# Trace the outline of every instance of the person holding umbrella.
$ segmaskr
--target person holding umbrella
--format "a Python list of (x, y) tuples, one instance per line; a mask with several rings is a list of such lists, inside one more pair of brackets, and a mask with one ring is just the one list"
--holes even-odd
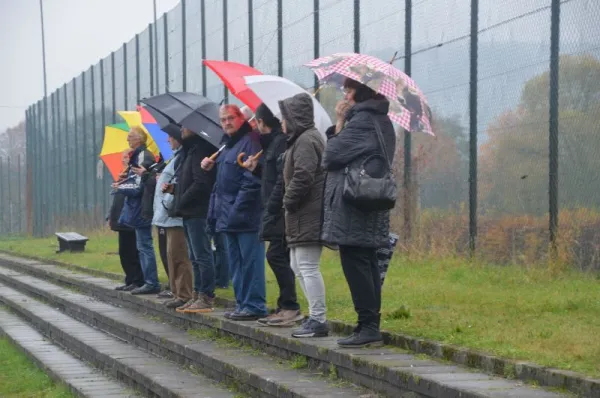
[(237, 158), (242, 153), (253, 155), (261, 150), (258, 136), (251, 133), (252, 129), (238, 106), (230, 104), (221, 107), (219, 115), (221, 125), (227, 137), (225, 147), (215, 161), (208, 156), (202, 160), (202, 168), (207, 171), (217, 168), (216, 182), (210, 201), (209, 216), (209, 225), (212, 233), (225, 233), (236, 301), (236, 310), (225, 314), (227, 318), (238, 321), (257, 320), (266, 316), (266, 288), (264, 262), (264, 245), (259, 238), (259, 229), (262, 210), (260, 180), (248, 170), (238, 165)]

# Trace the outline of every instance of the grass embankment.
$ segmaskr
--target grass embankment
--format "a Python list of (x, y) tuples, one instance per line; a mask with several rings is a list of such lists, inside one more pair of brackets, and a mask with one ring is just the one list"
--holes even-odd
[(0, 396), (6, 398), (71, 398), (75, 396), (64, 386), (55, 384), (45, 373), (34, 364), (21, 352), (4, 337), (0, 339)]
[[(390, 266), (383, 290), (382, 329), (435, 340), (492, 353), (504, 357), (530, 361), (543, 365), (576, 371), (595, 377), (600, 377), (600, 284), (596, 276), (572, 271), (549, 271), (543, 267), (493, 266), (467, 263), (464, 259), (450, 258), (444, 260), (412, 259), (396, 254)], [(101, 270), (120, 273), (116, 235), (109, 232), (91, 233), (85, 254), (56, 253), (56, 238), (36, 239), (22, 238), (0, 241), (0, 250), (62, 261)], [(356, 320), (350, 295), (335, 252), (326, 251), (323, 255), (321, 268), (326, 283), (328, 311), (330, 318), (352, 323)], [(268, 302), (272, 306), (276, 303), (277, 286), (270, 269), (267, 273)], [(218, 295), (231, 298), (233, 294), (231, 289), (217, 291)], [(165, 280), (164, 273), (159, 265), (160, 277)], [(302, 305), (306, 310), (306, 302), (302, 296)]]

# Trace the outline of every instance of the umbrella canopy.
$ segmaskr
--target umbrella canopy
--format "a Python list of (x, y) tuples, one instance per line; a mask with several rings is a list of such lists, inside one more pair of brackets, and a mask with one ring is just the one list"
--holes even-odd
[(350, 78), (367, 86), (386, 97), (390, 100), (390, 110), (388, 114), (391, 120), (397, 123), (403, 128), (412, 132), (422, 132), (433, 135), (431, 124), (431, 110), (423, 94), (414, 81), (407, 75), (389, 63), (368, 55), (353, 53), (337, 53), (332, 55), (319, 58), (304, 65), (311, 68), (322, 83), (331, 83), (340, 86), (345, 78)]
[[(269, 75), (261, 75), (259, 76), (248, 76), (244, 78), (247, 85), (271, 111), (275, 116), (281, 117), (281, 112), (278, 103), (278, 101), (288, 98), (300, 93), (309, 93), (301, 87), (289, 80), (282, 77)], [(317, 101), (315, 97), (311, 95), (314, 106), (314, 118), (316, 127), (324, 136), (327, 129), (332, 125), (332, 121), (323, 106)]]
[(247, 65), (242, 64), (235, 62), (226, 61), (204, 60), (203, 63), (214, 72), (223, 82), (230, 91), (234, 95), (242, 102), (246, 105), (253, 111), (260, 105), (261, 101), (252, 90), (247, 87), (244, 78), (245, 76), (262, 75), (260, 71)]
[(217, 104), (202, 96), (196, 94), (184, 92), (171, 92), (148, 98), (140, 101), (145, 104), (149, 111), (153, 110), (163, 115), (173, 123), (180, 125), (191, 130), (211, 144), (217, 149), (223, 135), (219, 117), (219, 108)]
[(129, 131), (129, 126), (125, 123), (124, 123), (105, 126), (105, 131), (104, 140), (101, 152), (100, 157), (108, 169), (114, 181), (116, 181), (123, 168), (122, 163), (122, 154), (125, 149), (129, 148), (127, 141), (127, 135)]
[[(171, 147), (168, 141), (168, 136), (166, 132), (161, 129), (161, 127), (156, 120), (148, 111), (148, 110), (138, 105), (137, 109), (141, 116), (142, 123), (156, 144), (162, 155), (164, 160), (170, 159), (173, 155)], [(176, 129), (179, 135), (179, 128)]]
[(159, 148), (150, 134), (142, 122), (142, 118), (141, 114), (137, 111), (118, 111), (117, 113), (124, 119), (129, 128), (136, 126), (138, 126), (146, 133), (147, 137), (147, 142), (146, 146), (149, 151), (156, 155), (160, 152)]

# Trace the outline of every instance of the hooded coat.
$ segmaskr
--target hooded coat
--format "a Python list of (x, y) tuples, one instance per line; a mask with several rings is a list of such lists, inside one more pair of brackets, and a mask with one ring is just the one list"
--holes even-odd
[(290, 247), (308, 244), (321, 244), (321, 227), (323, 203), (323, 192), (325, 177), (325, 173), (321, 165), (325, 144), (323, 137), (315, 127), (314, 120), (314, 108), (312, 98), (307, 94), (303, 93), (279, 102), (282, 116), (286, 123), (287, 149), (284, 156), (283, 179), (285, 186), (283, 200), (283, 206), (285, 210), (285, 229), (287, 242)]

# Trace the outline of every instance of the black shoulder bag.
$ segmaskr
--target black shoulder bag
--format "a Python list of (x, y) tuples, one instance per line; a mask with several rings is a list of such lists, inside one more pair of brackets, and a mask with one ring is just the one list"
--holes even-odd
[[(358, 167), (346, 167), (345, 174), (346, 174), (343, 192), (343, 199), (359, 209), (366, 212), (391, 210), (395, 206), (397, 194), (397, 184), (392, 169), (392, 165), (389, 159), (383, 140), (383, 136), (378, 121), (371, 116), (374, 123), (379, 145), (383, 154), (373, 154), (364, 159)], [(381, 178), (375, 178), (371, 176), (366, 172), (365, 167), (368, 162), (378, 158), (384, 160), (387, 169)]]

